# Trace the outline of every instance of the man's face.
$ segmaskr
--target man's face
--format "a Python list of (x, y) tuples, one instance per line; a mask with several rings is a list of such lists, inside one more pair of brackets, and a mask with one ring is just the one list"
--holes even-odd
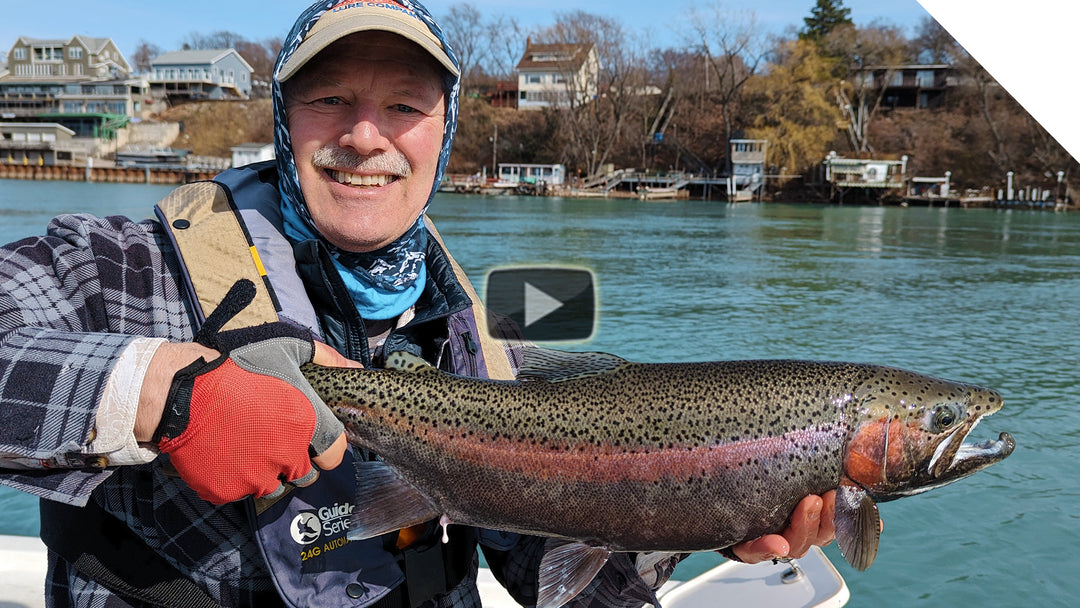
[(299, 183), (316, 228), (330, 242), (346, 251), (367, 252), (390, 244), (410, 227), (424, 207), (431, 192), (443, 138), (445, 107), (441, 68), (429, 54), (400, 36), (383, 32), (362, 32), (342, 38), (321, 52), (284, 85), (284, 100)]

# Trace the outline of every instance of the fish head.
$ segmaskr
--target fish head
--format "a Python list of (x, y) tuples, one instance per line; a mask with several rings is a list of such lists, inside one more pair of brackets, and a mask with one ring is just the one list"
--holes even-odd
[(882, 502), (920, 493), (957, 481), (1006, 458), (1014, 449), (1015, 443), (1009, 433), (1001, 433), (998, 439), (967, 443), (968, 437), (983, 418), (998, 411), (1004, 405), (1001, 395), (996, 391), (969, 384), (947, 381), (900, 370), (882, 368), (855, 392), (856, 419), (846, 452), (844, 466), (846, 476), (864, 489), (875, 501)]

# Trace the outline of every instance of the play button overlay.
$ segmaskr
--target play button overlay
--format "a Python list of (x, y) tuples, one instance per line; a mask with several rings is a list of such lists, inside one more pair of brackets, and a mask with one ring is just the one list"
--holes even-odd
[[(596, 303), (594, 278), (590, 270), (571, 267), (516, 267), (491, 270), (488, 274), (486, 285), (486, 307), (493, 313), (507, 316), (517, 324), (528, 341), (538, 342), (580, 341), (589, 339), (594, 332)], [(494, 329), (498, 324), (492, 320), (488, 325)]]

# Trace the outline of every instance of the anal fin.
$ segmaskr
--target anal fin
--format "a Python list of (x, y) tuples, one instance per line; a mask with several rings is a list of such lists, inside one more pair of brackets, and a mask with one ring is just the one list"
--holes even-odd
[(604, 547), (599, 547), (580, 542), (552, 539), (548, 539), (545, 545), (545, 554), (541, 561), (539, 572), (539, 587), (536, 608), (557, 608), (569, 602), (589, 584), (611, 556), (611, 551)]
[(441, 513), (436, 505), (405, 480), (389, 465), (380, 461), (356, 461), (357, 491), (356, 505), (350, 517), (349, 540), (363, 540), (439, 518)]
[(880, 536), (881, 522), (877, 506), (864, 489), (850, 482), (844, 481), (837, 490), (834, 522), (837, 542), (842, 554), (848, 563), (858, 570), (863, 571), (870, 567), (877, 555)]

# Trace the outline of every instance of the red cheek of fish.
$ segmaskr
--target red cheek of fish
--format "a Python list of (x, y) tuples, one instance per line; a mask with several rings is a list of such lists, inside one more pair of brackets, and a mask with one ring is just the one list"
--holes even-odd
[(883, 417), (863, 424), (856, 432), (849, 443), (844, 469), (847, 477), (861, 486), (870, 489), (887, 484), (889, 480), (901, 478), (910, 468), (904, 453), (906, 430), (902, 422), (892, 417)]

